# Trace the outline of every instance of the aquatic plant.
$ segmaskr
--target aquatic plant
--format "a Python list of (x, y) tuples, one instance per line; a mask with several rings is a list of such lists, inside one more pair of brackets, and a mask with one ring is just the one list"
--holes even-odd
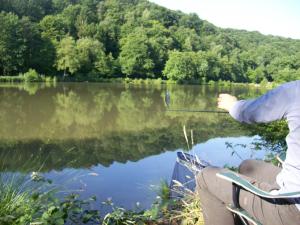
[(57, 189), (52, 189), (44, 190), (44, 186), (52, 182), (46, 179), (39, 173), (35, 172), (31, 174), (30, 179), (26, 176), (20, 174), (4, 173), (0, 173), (0, 225), (9, 225), (13, 224), (17, 225), (32, 224), (52, 224), (58, 225), (70, 222), (74, 224), (91, 223), (93, 224), (100, 223), (100, 216), (98, 211), (90, 209), (89, 204), (97, 199), (93, 198), (85, 200), (81, 200), (78, 194), (69, 194), (62, 199), (57, 198), (56, 195)]

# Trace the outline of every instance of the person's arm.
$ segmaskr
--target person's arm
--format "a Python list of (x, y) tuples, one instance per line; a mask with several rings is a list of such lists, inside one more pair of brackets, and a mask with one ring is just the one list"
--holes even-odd
[(264, 95), (256, 99), (236, 101), (232, 100), (232, 96), (224, 94), (219, 96), (219, 102), (218, 106), (229, 111), (230, 115), (235, 119), (241, 122), (249, 123), (265, 123), (281, 119), (285, 117), (291, 107), (290, 106), (298, 99), (294, 99), (291, 95), (292, 91), (286, 91), (296, 87), (289, 83), (279, 87), (268, 92)]

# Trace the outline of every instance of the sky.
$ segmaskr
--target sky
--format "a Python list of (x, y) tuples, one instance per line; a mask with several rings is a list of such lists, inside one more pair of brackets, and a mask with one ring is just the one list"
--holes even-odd
[(300, 0), (150, 0), (150, 1), (174, 10), (179, 10), (186, 13), (197, 13), (200, 18), (208, 21), (219, 27), (241, 29), (251, 31), (258, 31), (264, 34), (268, 34), (275, 35), (297, 39), (300, 39)]

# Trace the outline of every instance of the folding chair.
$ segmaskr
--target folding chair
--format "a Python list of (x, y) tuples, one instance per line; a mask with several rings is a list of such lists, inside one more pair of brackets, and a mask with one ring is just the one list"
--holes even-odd
[[(300, 196), (300, 191), (298, 192), (293, 192), (281, 194), (277, 194), (275, 195), (260, 189), (255, 186), (248, 181), (241, 177), (237, 174), (233, 172), (222, 172), (217, 174), (217, 176), (232, 183), (233, 191), (233, 203), (232, 205), (228, 205), (227, 208), (229, 210), (240, 217), (242, 221), (245, 225), (251, 224), (256, 225), (262, 225), (262, 223), (261, 223), (254, 218), (249, 215), (248, 212), (241, 208), (239, 204), (238, 198), (238, 194), (240, 189), (243, 189), (263, 198), (270, 199), (278, 199), (299, 198)], [(277, 157), (282, 164), (284, 157), (285, 159), (285, 155), (281, 155)]]

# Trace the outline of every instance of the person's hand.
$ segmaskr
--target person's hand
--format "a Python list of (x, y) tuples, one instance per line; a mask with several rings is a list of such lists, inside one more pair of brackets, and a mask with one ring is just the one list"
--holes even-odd
[(234, 96), (227, 94), (220, 94), (218, 100), (218, 108), (226, 110), (226, 111), (230, 111), (230, 110), (237, 101), (237, 98)]

